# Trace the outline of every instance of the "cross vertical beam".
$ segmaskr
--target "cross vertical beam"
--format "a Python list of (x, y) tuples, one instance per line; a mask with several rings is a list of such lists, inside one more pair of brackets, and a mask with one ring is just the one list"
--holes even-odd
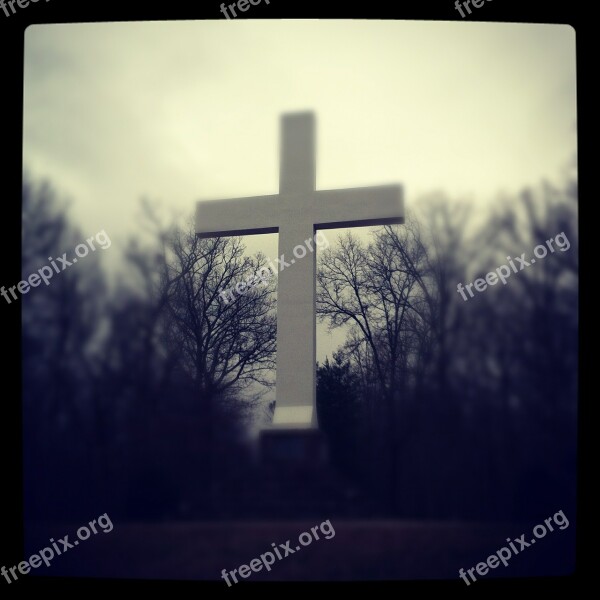
[[(278, 255), (285, 255), (287, 263), (294, 259), (294, 264), (280, 272), (278, 279), (277, 316), (277, 358), (276, 389), (282, 392), (277, 394), (279, 399), (285, 393), (285, 401), (277, 402), (273, 422), (275, 426), (316, 426), (316, 321), (315, 317), (316, 285), (316, 252), (314, 248), (314, 227), (310, 221), (297, 214), (298, 208), (307, 208), (316, 187), (316, 126), (314, 113), (298, 113), (282, 116), (280, 152), (281, 156), (280, 181), (280, 195), (285, 197), (282, 203), (285, 213), (281, 220), (278, 242)], [(306, 240), (311, 240), (313, 247), (303, 258), (295, 259), (293, 252), (296, 246), (306, 246)]]

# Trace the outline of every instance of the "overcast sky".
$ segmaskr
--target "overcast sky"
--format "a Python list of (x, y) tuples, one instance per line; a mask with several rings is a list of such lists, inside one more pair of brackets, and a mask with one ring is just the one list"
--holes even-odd
[[(104, 228), (114, 242), (109, 261), (117, 267), (126, 236), (135, 232), (140, 197), (156, 198), (180, 213), (193, 213), (195, 200), (278, 193), (278, 126), (281, 113), (308, 109), (316, 111), (318, 127), (318, 189), (403, 183), (407, 208), (413, 207), (421, 195), (438, 189), (488, 208), (501, 192), (511, 193), (546, 178), (556, 180), (576, 152), (575, 32), (570, 26), (362, 21), (219, 21), (127, 24), (35, 25), (26, 30), (24, 107), (24, 163), (34, 177), (48, 177), (62, 194), (72, 198), (72, 214), (87, 237)], [(246, 238), (250, 251), (259, 249), (276, 258), (276, 235)], [(318, 359), (332, 352), (342, 339), (319, 332)]]

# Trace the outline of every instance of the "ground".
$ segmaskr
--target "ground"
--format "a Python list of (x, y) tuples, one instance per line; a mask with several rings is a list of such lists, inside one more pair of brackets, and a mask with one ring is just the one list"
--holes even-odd
[[(249, 580), (290, 581), (437, 579), (458, 579), (458, 570), (472, 568), (503, 546), (507, 546), (506, 537), (514, 539), (526, 531), (529, 540), (534, 523), (507, 523), (485, 524), (457, 522), (389, 521), (356, 521), (330, 519), (336, 535), (328, 540), (321, 538), (291, 555), (275, 561), (270, 572), (264, 569), (250, 575)], [(300, 534), (321, 523), (323, 519), (309, 521), (263, 522), (187, 522), (155, 524), (115, 523), (111, 533), (98, 533), (54, 559), (49, 567), (41, 566), (32, 575), (207, 580), (220, 580), (222, 569), (233, 570), (272, 549), (272, 541), (280, 545), (291, 539), (291, 549), (296, 548)], [(502, 564), (484, 577), (516, 577), (524, 575), (564, 575), (572, 572), (574, 556), (573, 525), (567, 529), (555, 531), (510, 559), (506, 568)], [(49, 537), (58, 540), (68, 533), (72, 543), (79, 525), (57, 524), (29, 530), (26, 558), (49, 544)]]

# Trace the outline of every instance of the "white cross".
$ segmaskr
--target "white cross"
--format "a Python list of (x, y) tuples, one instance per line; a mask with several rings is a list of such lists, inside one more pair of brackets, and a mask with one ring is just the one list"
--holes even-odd
[[(294, 246), (302, 245), (320, 229), (396, 224), (404, 223), (402, 188), (398, 185), (316, 191), (316, 157), (315, 148), (316, 128), (314, 112), (283, 114), (280, 147), (280, 175), (279, 194), (214, 201), (197, 202), (196, 231), (200, 237), (214, 237), (271, 233), (278, 232), (279, 255), (285, 255), (285, 262), (292, 263)], [(316, 427), (316, 324), (315, 301), (316, 275), (316, 252), (310, 252), (279, 272), (277, 294), (277, 338), (276, 407), (272, 425), (297, 427)]]

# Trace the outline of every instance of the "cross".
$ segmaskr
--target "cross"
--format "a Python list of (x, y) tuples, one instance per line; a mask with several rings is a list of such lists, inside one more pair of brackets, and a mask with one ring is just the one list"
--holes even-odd
[[(199, 237), (210, 237), (278, 233), (278, 252), (290, 264), (295, 246), (302, 245), (320, 229), (327, 229), (404, 223), (402, 187), (398, 185), (379, 186), (337, 190), (316, 190), (315, 114), (311, 112), (283, 114), (281, 125), (279, 194), (214, 201), (197, 202), (196, 230)], [(278, 273), (277, 312), (276, 407), (272, 425), (296, 428), (317, 428), (316, 401), (316, 251), (312, 251)]]

